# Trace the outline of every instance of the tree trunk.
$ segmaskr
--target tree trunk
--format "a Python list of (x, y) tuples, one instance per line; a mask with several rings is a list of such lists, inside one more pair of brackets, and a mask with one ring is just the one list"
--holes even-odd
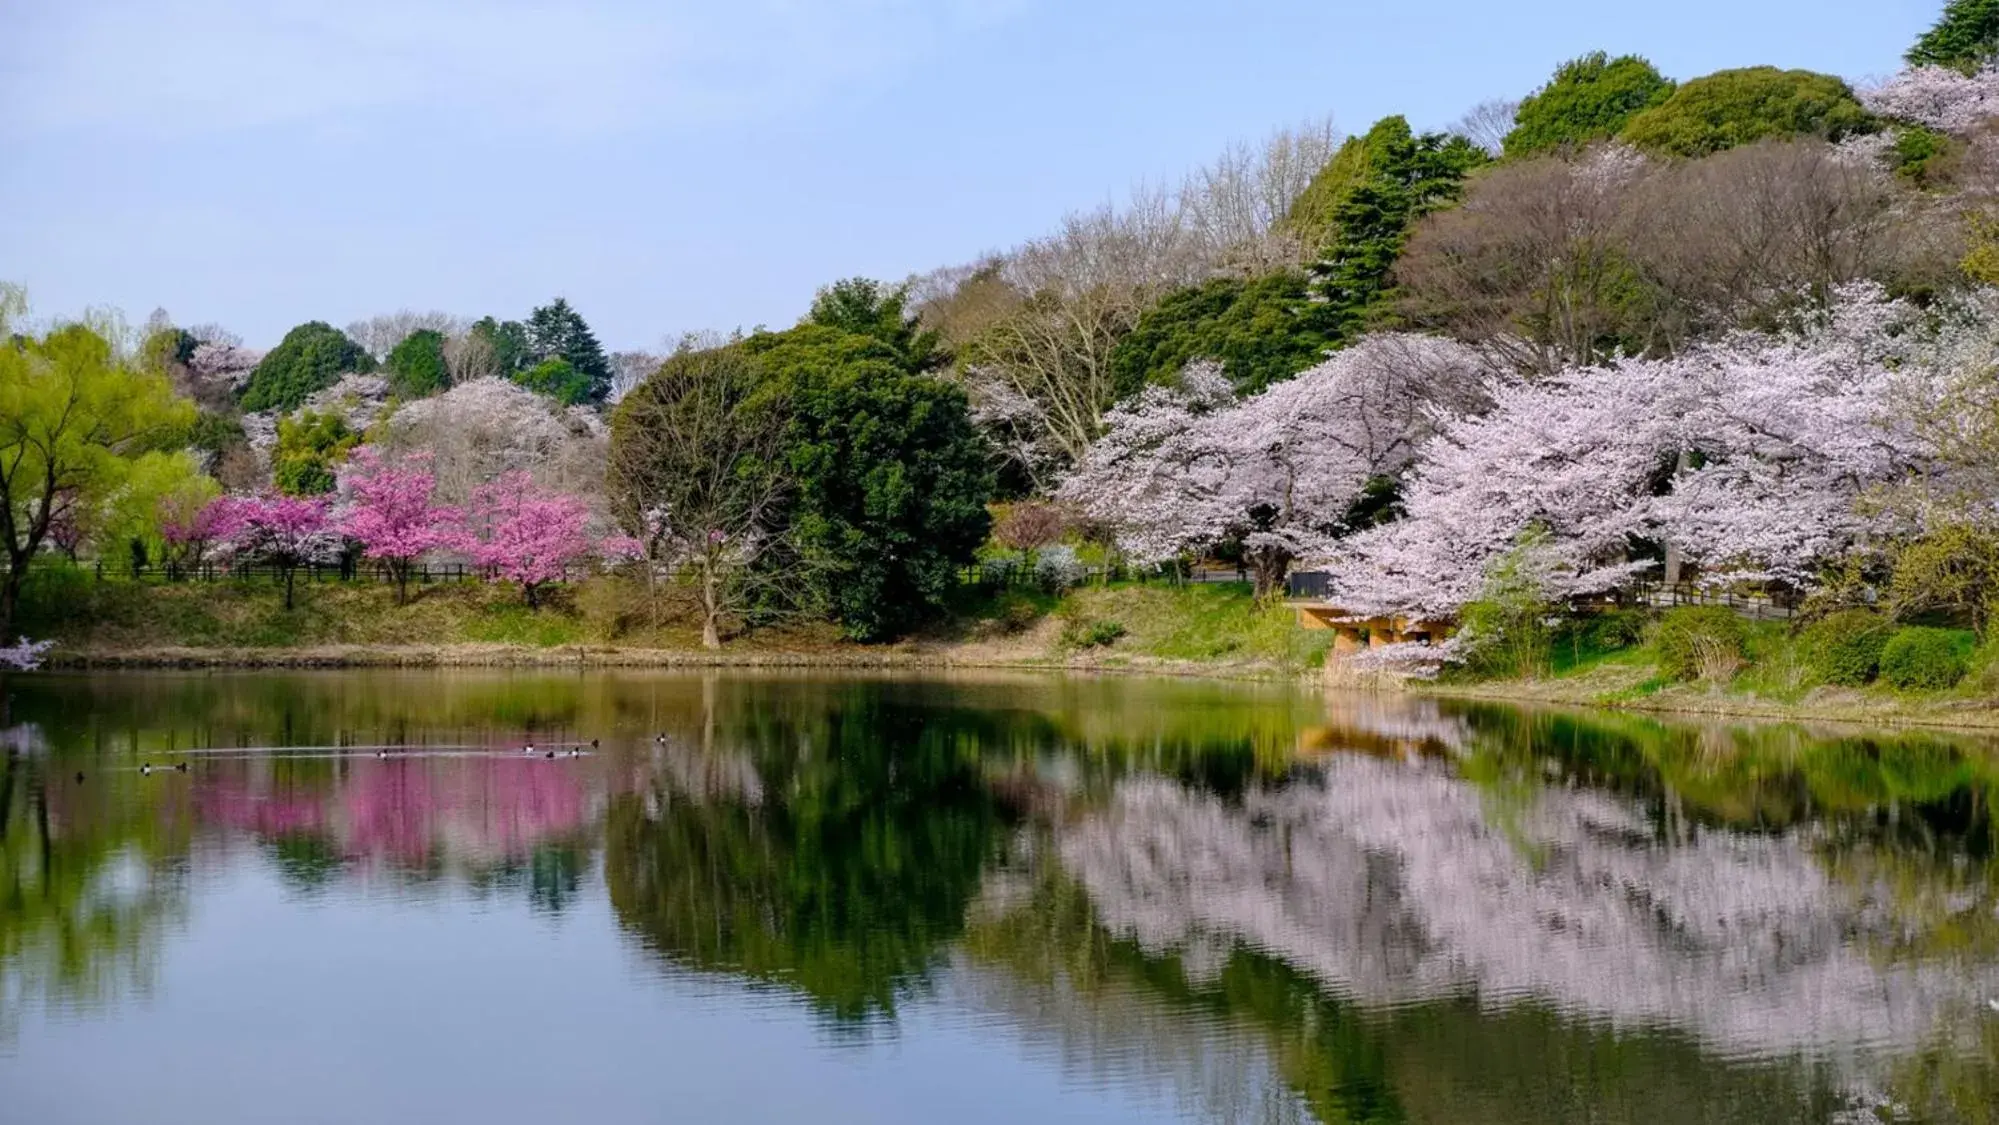
[(713, 565), (704, 567), (703, 580), (703, 647), (711, 651), (721, 648), (717, 624), (719, 613), (716, 582)]
[(284, 572), (285, 596), (284, 606), (287, 612), (292, 611), (294, 604), (294, 584), (296, 567), (285, 567)]
[(18, 608), (20, 594), (25, 578), (25, 568), (17, 565), (8, 570), (4, 584), (0, 584), (0, 646), (9, 643), (12, 638), (11, 630)]
[[(1664, 585), (1669, 588), (1676, 586), (1681, 582), (1683, 567), (1682, 552), (1677, 545), (1669, 541), (1665, 546), (1662, 580)], [(1691, 461), (1689, 452), (1683, 449), (1678, 453), (1674, 473), (1675, 480), (1685, 475), (1691, 469)]]
[(1291, 560), (1287, 553), (1276, 551), (1262, 551), (1254, 554), (1250, 560), (1254, 571), (1254, 595), (1258, 601), (1268, 600), (1283, 589)]

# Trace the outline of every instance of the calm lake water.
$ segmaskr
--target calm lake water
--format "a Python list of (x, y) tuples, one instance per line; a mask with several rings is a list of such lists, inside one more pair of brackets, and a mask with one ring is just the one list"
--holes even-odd
[(1978, 740), (1658, 722), (1190, 682), (976, 676), (909, 680), (740, 675), (330, 672), (15, 676), (0, 692), (0, 1122), (1123, 1122), (1562, 1122), (1992, 1121), (1999, 1105), (1999, 872), (1992, 855), (1999, 752)]

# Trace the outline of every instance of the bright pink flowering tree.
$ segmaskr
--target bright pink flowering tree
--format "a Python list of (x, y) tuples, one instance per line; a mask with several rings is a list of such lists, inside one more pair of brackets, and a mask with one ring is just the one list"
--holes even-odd
[(203, 498), (196, 502), (189, 495), (171, 494), (161, 499), (159, 507), (160, 534), (166, 546), (168, 561), (192, 570), (201, 565), (210, 546), (220, 538), (219, 518), (221, 513), (215, 501)]
[(265, 563), (278, 571), (284, 583), (286, 610), (293, 608), (295, 573), (300, 566), (337, 557), (341, 540), (333, 525), (325, 497), (224, 496), (213, 502), (207, 515), (214, 535), (232, 556)]
[(428, 454), (414, 455), (393, 466), (369, 446), (354, 449), (338, 483), (346, 507), (339, 529), (363, 545), (365, 557), (385, 562), (396, 583), (398, 604), (406, 603), (408, 579), (416, 562), (426, 553), (452, 545), (459, 516), (455, 510), (433, 504), (436, 481), (430, 470)]
[(519, 583), (529, 606), (538, 606), (540, 587), (563, 578), (567, 567), (588, 557), (592, 547), (586, 531), (588, 512), (583, 500), (574, 496), (545, 492), (537, 487), (528, 473), (516, 470), (474, 490), (462, 518), (456, 545), (478, 565), (491, 568), (503, 579)]

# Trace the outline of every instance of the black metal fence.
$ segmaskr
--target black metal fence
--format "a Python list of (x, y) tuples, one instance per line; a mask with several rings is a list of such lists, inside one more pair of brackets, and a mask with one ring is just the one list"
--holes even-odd
[[(1248, 582), (1249, 576), (1241, 568), (1167, 563), (1149, 567), (1086, 565), (1032, 568), (1002, 560), (961, 568), (957, 577), (962, 584), (992, 590), (1021, 589), (1063, 589), (1109, 582), (1135, 581), (1145, 583), (1184, 584)], [(72, 564), (69, 573), (82, 573), (97, 580), (154, 584), (204, 583), (261, 580), (283, 582), (285, 569), (269, 563), (202, 563), (194, 566), (176, 563), (136, 566), (99, 560)], [(305, 584), (341, 582), (394, 582), (394, 571), (384, 562), (363, 559), (298, 565), (293, 571), (294, 582)], [(407, 578), (412, 585), (489, 581), (501, 578), (498, 569), (465, 563), (427, 562), (410, 566)], [(595, 563), (578, 563), (564, 567), (562, 581), (575, 581), (600, 571)], [(49, 568), (38, 568), (30, 578), (58, 581)]]
[[(1786, 591), (1717, 588), (1690, 582), (1671, 584), (1651, 582), (1638, 584), (1599, 598), (1587, 599), (1585, 604), (1597, 608), (1637, 607), (1650, 608), (1670, 608), (1680, 606), (1723, 606), (1747, 617), (1788, 619), (1797, 613), (1797, 600)], [(1318, 571), (1298, 571), (1291, 574), (1287, 581), (1288, 597), (1299, 600), (1325, 600), (1330, 592), (1330, 574)]]
[[(100, 561), (80, 565), (80, 569), (101, 580), (158, 583), (224, 582), (257, 579), (283, 580), (285, 568), (269, 563), (205, 563), (193, 566), (170, 563), (151, 566), (110, 565)], [(296, 582), (394, 582), (394, 571), (385, 563), (366, 559), (323, 563), (300, 564), (293, 570)], [(410, 567), (407, 579), (412, 583), (439, 583), (496, 580), (499, 576), (498, 568), (461, 563), (422, 563)], [(596, 569), (590, 564), (579, 563), (563, 567), (564, 581), (586, 577)]]

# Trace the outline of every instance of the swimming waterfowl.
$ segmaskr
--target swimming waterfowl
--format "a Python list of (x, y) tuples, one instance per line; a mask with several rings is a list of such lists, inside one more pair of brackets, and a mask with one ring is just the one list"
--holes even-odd
[(176, 764), (175, 768), (177, 772), (187, 773), (188, 769), (188, 764), (184, 761)]
[(378, 749), (376, 756), (379, 759), (385, 759), (387, 755), (386, 749)]
[(590, 743), (590, 747), (593, 749), (599, 748), (599, 739), (593, 738)]
[(142, 775), (149, 775), (151, 771), (150, 763), (142, 763), (141, 769), (140, 771)]
[(85, 781), (85, 775), (82, 771), (78, 771), (75, 775), (75, 780), (79, 785)]
[(536, 752), (536, 748), (533, 742), (530, 740), (525, 744), (523, 752), (527, 755), (531, 755)]
[(545, 752), (544, 758), (553, 760), (556, 756), (556, 752), (552, 749)]

